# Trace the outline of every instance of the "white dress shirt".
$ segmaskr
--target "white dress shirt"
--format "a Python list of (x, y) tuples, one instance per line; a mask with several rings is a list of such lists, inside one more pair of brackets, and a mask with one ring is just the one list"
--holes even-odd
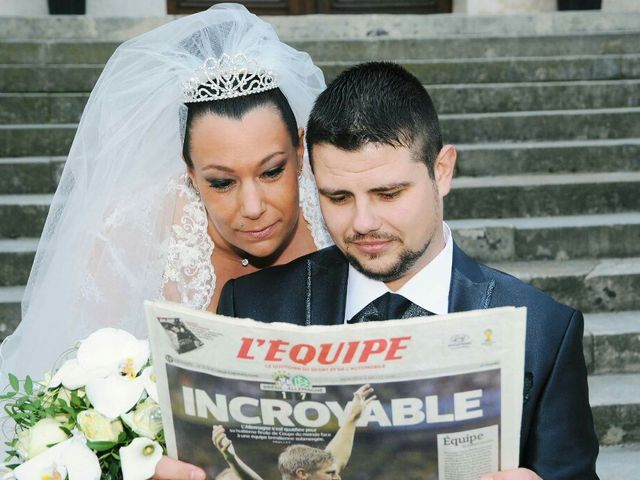
[[(418, 272), (396, 292), (417, 305), (435, 314), (448, 314), (448, 301), (452, 268), (453, 252), (453, 245), (450, 228), (443, 221), (443, 228), (445, 245), (442, 251), (428, 264)], [(371, 302), (382, 295), (391, 291), (384, 282), (370, 279), (349, 264), (345, 315), (345, 323)]]

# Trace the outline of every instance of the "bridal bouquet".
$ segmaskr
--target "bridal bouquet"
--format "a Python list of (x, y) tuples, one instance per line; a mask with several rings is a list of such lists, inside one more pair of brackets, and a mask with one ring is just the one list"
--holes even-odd
[(125, 331), (109, 328), (96, 331), (80, 343), (75, 358), (66, 361), (51, 377), (37, 384), (29, 376), (22, 383), (13, 375), (9, 375), (10, 386), (0, 398), (4, 403), (4, 410), (16, 423), (15, 434), (7, 443), (9, 457), (5, 460), (8, 470), (3, 479), (28, 480), (37, 479), (68, 480), (143, 480), (152, 476), (156, 465), (163, 453), (164, 438), (153, 369), (150, 363), (148, 341), (137, 339)]

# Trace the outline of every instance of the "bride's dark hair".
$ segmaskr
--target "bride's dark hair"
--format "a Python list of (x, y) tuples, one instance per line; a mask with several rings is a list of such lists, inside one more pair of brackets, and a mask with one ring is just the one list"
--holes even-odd
[(183, 145), (183, 157), (188, 167), (193, 168), (190, 152), (191, 135), (190, 131), (194, 120), (207, 114), (211, 114), (233, 119), (240, 119), (248, 112), (258, 107), (270, 105), (275, 107), (283, 121), (290, 136), (293, 147), (297, 147), (299, 143), (296, 118), (285, 96), (279, 88), (275, 88), (263, 92), (221, 100), (215, 100), (185, 104), (188, 110)]

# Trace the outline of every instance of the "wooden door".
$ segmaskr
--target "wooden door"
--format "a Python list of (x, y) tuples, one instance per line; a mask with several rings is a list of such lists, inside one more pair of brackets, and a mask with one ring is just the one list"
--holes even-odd
[[(450, 13), (452, 9), (452, 0), (247, 0), (237, 2), (244, 5), (252, 12), (259, 15), (293, 15), (319, 13), (343, 14), (350, 13), (418, 13), (422, 14), (435, 13)], [(217, 3), (223, 2), (209, 0), (167, 0), (168, 14), (187, 14), (194, 13), (204, 10)]]

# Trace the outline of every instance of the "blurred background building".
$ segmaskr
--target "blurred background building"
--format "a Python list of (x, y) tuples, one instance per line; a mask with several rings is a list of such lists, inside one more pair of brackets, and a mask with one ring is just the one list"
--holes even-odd
[[(636, 0), (399, 0), (250, 0), (239, 2), (244, 4), (253, 12), (260, 15), (295, 15), (319, 13), (328, 14), (367, 13), (425, 14), (438, 13), (460, 13), (476, 15), (546, 12), (561, 10), (600, 9), (605, 11), (626, 10), (640, 10), (640, 3)], [(91, 16), (159, 16), (169, 14), (183, 14), (194, 13), (219, 2), (209, 0), (18, 0), (1, 0), (0, 5), (0, 15), (85, 14)]]

